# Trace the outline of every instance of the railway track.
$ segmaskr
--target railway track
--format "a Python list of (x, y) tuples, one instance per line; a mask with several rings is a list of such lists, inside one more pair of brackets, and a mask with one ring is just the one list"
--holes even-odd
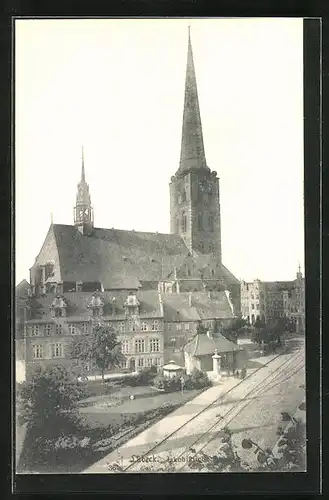
[[(224, 402), (231, 406), (226, 412), (218, 414), (218, 405), (228, 394), (233, 392), (246, 381), (254, 376), (258, 370), (251, 374), (228, 391), (220, 396), (189, 419), (171, 433), (158, 442), (152, 447), (148, 449), (146, 453), (139, 455), (139, 461), (130, 463), (123, 468), (122, 472), (136, 472), (147, 462), (146, 458), (152, 455), (157, 457), (157, 462), (161, 463), (162, 459), (165, 460), (169, 450), (171, 463), (177, 463), (177, 473), (186, 467), (186, 462), (182, 464), (183, 457), (191, 453), (188, 451), (193, 447), (196, 451), (195, 458), (212, 441), (217, 438), (219, 433), (251, 403), (255, 397), (259, 397), (272, 387), (274, 384), (278, 384), (283, 381), (287, 371), (290, 373), (297, 369), (300, 370), (304, 365), (304, 355), (300, 350), (298, 352), (275, 368), (263, 379), (253, 387), (247, 391), (236, 403)], [(203, 425), (210, 420), (215, 421), (209, 426), (195, 439), (193, 428), (197, 425), (198, 428), (203, 429)], [(185, 441), (183, 447), (175, 448), (170, 443), (173, 439), (177, 441)], [(281, 354), (274, 358), (265, 366), (269, 368), (273, 363)], [(157, 467), (156, 463), (153, 462), (149, 465), (156, 473)], [(211, 432), (212, 436), (209, 438)]]
[[(223, 415), (219, 415), (220, 420), (219, 425), (213, 424), (203, 435), (203, 436), (194, 441), (192, 446), (195, 450), (194, 457), (196, 458), (201, 456), (210, 445), (216, 441), (223, 430), (226, 427), (241, 413), (252, 403), (254, 399), (262, 396), (267, 392), (283, 382), (304, 368), (304, 361), (303, 356), (296, 356), (296, 359), (287, 365), (280, 373), (276, 373), (274, 377), (271, 377), (272, 373), (264, 380), (265, 384), (260, 384), (249, 392), (247, 396), (248, 400), (245, 402), (245, 398), (239, 403), (235, 405)], [(179, 467), (177, 468), (177, 472), (180, 472), (187, 468), (188, 463), (184, 463)], [(208, 437), (210, 431), (215, 431), (212, 436), (206, 440), (203, 439)], [(188, 449), (184, 452), (187, 453)], [(268, 377), (271, 380), (267, 380)]]

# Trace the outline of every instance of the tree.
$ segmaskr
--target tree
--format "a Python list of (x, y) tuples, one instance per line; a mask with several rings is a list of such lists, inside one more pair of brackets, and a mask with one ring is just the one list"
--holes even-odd
[(202, 325), (201, 321), (199, 321), (197, 327), (197, 334), (206, 334), (208, 330), (204, 325)]
[(52, 365), (45, 368), (37, 367), (28, 380), (18, 388), (18, 398), (19, 402), (18, 419), (21, 425), (26, 425), (26, 436), (17, 468), (22, 471), (34, 471), (40, 469), (47, 470), (59, 461), (56, 444), (59, 440), (72, 439), (81, 433), (82, 423), (78, 410), (78, 401), (85, 396), (83, 384), (78, 381), (76, 374), (61, 365)]
[(108, 326), (100, 325), (96, 325), (92, 330), (92, 332), (81, 339), (76, 339), (71, 346), (71, 359), (75, 359), (81, 362), (86, 363), (95, 361), (96, 365), (99, 369), (101, 373), (102, 380), (104, 383), (104, 373), (106, 369), (119, 366), (124, 357), (121, 352), (121, 344), (112, 328)]
[(75, 424), (78, 420), (77, 403), (84, 395), (84, 390), (82, 384), (78, 382), (76, 376), (62, 365), (54, 365), (44, 368), (38, 367), (31, 376), (30, 379), (22, 384), (19, 390), (20, 412), (20, 420), (21, 424), (26, 424), (27, 430), (34, 429), (43, 433), (53, 430), (60, 432), (61, 428), (71, 424)]
[(257, 319), (254, 325), (253, 333), (252, 337), (255, 342), (262, 346), (267, 350), (272, 350), (270, 351), (275, 352), (276, 348), (281, 345), (281, 336), (285, 330), (285, 322), (284, 318), (278, 318), (271, 320), (267, 323), (257, 318)]
[(247, 325), (245, 319), (241, 318), (235, 318), (228, 324), (220, 328), (221, 334), (229, 340), (232, 341), (236, 343), (239, 337), (244, 331)]

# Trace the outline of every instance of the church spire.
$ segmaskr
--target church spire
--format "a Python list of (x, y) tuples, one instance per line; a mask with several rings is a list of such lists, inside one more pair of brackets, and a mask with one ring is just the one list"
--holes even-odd
[(91, 200), (89, 190), (89, 186), (85, 179), (84, 153), (83, 146), (82, 148), (82, 158), (81, 175), (81, 179), (78, 185), (78, 190), (76, 198), (76, 205), (74, 209), (74, 223), (77, 228), (84, 234), (90, 233), (93, 227), (93, 209), (91, 204)]
[(81, 179), (81, 183), (85, 182), (85, 175), (84, 158), (84, 150), (82, 145), (82, 164)]
[(188, 29), (188, 47), (185, 86), (185, 93), (182, 131), (181, 150), (180, 163), (178, 173), (192, 169), (207, 168), (206, 161), (203, 138), (201, 118), (200, 113), (196, 79), (191, 39), (190, 30), (190, 26)]

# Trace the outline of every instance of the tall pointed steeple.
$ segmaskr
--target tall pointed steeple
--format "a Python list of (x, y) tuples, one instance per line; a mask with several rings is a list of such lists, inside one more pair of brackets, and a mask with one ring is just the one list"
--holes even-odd
[(181, 236), (190, 252), (196, 252), (200, 254), (216, 254), (221, 261), (221, 236), (220, 221), (219, 180), (216, 171), (211, 171), (206, 162), (195, 71), (190, 32), (189, 28), (188, 39), (187, 64), (186, 70), (185, 91), (180, 162), (179, 167), (174, 176), (171, 177), (170, 188), (170, 232)]
[(81, 183), (85, 182), (85, 175), (84, 158), (84, 150), (82, 145), (82, 164), (81, 179)]
[(197, 86), (191, 41), (190, 28), (189, 26), (188, 35), (188, 47), (185, 86), (185, 93), (183, 119), (181, 147), (180, 163), (178, 173), (192, 169), (207, 169), (203, 138), (202, 127), (199, 104)]
[(85, 179), (84, 152), (82, 147), (82, 158), (81, 175), (81, 179), (78, 185), (78, 190), (76, 198), (76, 205), (74, 208), (74, 223), (77, 228), (84, 234), (90, 233), (93, 227), (93, 208), (91, 204), (91, 200), (89, 190), (89, 186)]

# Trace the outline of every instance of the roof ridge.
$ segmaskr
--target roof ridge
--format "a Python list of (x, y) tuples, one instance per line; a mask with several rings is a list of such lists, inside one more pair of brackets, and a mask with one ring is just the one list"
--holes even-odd
[[(178, 238), (182, 239), (180, 235), (171, 233), (160, 232), (156, 231), (142, 231), (131, 229), (122, 229), (111, 227), (113, 228), (105, 227), (96, 227), (95, 225), (94, 230), (114, 231), (127, 232), (127, 233), (131, 232), (135, 234), (143, 234), (162, 235), (169, 236)], [(64, 224), (54, 223), (53, 226), (57, 227), (61, 226), (75, 228), (75, 226), (71, 224)]]

